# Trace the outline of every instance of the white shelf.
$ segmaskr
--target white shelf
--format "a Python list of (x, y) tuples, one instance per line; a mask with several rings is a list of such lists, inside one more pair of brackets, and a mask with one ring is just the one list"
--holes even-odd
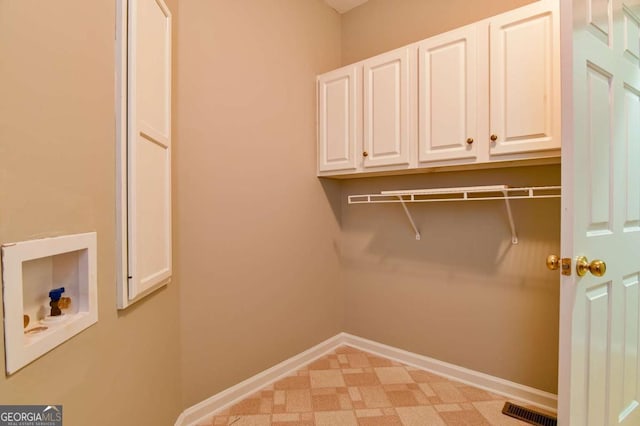
[(518, 240), (509, 200), (524, 199), (561, 198), (561, 186), (525, 187), (512, 188), (506, 185), (491, 185), (489, 186), (457, 187), (453, 188), (437, 188), (406, 190), (383, 191), (377, 194), (348, 195), (348, 204), (395, 203), (400, 203), (404, 210), (416, 235), (416, 240), (421, 240), (421, 235), (405, 203), (445, 202), (462, 201), (483, 201), (496, 200), (505, 201), (506, 210), (512, 234), (512, 243), (517, 244)]

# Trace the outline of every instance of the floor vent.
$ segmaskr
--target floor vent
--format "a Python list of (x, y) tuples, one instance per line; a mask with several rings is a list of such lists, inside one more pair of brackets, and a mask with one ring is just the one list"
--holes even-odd
[(539, 426), (557, 426), (557, 418), (535, 411), (531, 409), (516, 405), (509, 402), (506, 402), (503, 408), (502, 413), (506, 415), (531, 424)]

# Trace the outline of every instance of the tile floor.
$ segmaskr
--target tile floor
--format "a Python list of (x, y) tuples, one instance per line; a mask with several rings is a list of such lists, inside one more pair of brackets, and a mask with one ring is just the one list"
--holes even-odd
[(465, 425), (475, 426), (492, 425), (519, 426), (527, 424), (501, 414), (505, 398), (479, 389), (349, 347), (344, 346), (304, 367), (293, 375), (284, 378), (217, 414), (208, 421), (198, 424), (203, 426), (218, 425), (251, 426), (273, 425), (280, 426), (388, 426), (401, 425), (410, 426)]

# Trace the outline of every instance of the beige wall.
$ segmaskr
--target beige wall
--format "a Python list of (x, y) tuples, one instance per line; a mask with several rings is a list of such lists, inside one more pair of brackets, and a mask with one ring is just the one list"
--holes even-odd
[[(353, 334), (550, 392), (556, 392), (557, 368), (559, 278), (544, 267), (546, 255), (559, 252), (559, 199), (515, 201), (511, 203), (520, 244), (512, 245), (509, 225), (503, 201), (413, 204), (409, 206), (422, 237), (418, 242), (400, 205), (343, 205), (343, 242), (341, 248), (346, 296), (345, 331)], [(388, 178), (371, 178), (344, 182), (343, 198), (350, 194), (363, 194), (395, 189), (502, 184), (518, 186), (559, 184), (559, 166), (444, 173)]]
[(340, 290), (338, 257), (335, 248), (340, 235), (337, 221), (327, 197), (339, 196), (338, 185), (329, 183), (326, 191), (315, 175), (315, 75), (340, 66), (340, 18), (320, 0), (230, 0), (224, 1), (192, 0), (180, 4), (179, 77), (179, 143), (175, 149), (176, 278), (180, 286), (182, 369), (185, 406), (192, 405), (342, 331), (342, 294)]
[[(115, 262), (114, 20), (116, 2), (109, 0), (94, 1), (66, 0), (50, 2), (35, 0), (0, 0), (0, 195), (0, 243), (82, 232), (98, 231), (98, 272), (99, 322), (9, 377), (0, 373), (0, 404), (63, 404), (65, 425), (172, 425), (180, 410), (177, 286), (172, 285), (121, 314), (116, 311)], [(178, 4), (175, 0), (168, 3), (176, 16)]]
[[(346, 298), (345, 330), (351, 333), (546, 391), (557, 392), (557, 378), (559, 276), (546, 270), (544, 260), (548, 254), (559, 252), (560, 232), (560, 208), (558, 200), (513, 201), (513, 211), (520, 243), (512, 246), (504, 205), (498, 202), (442, 203), (410, 206), (424, 239), (416, 241), (400, 205), (344, 205), (342, 219), (343, 241), (341, 247)], [(372, 0), (342, 16), (342, 63), (346, 64), (525, 4), (529, 0), (455, 1), (430, 2), (419, 0)], [(371, 193), (392, 189), (493, 184), (520, 186), (560, 184), (560, 166), (543, 166), (351, 180), (343, 184), (343, 204), (348, 194)]]
[(535, 0), (484, 0), (480, 1), (458, 0), (441, 0), (437, 1), (415, 0), (369, 0), (368, 2), (342, 15), (342, 64), (346, 65), (389, 50), (483, 19), (532, 2)]

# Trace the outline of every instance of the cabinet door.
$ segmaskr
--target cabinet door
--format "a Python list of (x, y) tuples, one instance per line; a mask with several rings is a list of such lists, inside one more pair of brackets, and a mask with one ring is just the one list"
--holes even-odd
[(364, 139), (363, 165), (364, 169), (382, 166), (404, 166), (409, 164), (409, 55), (409, 49), (400, 49), (374, 57), (363, 62), (364, 102), (363, 118), (364, 124)]
[(172, 274), (171, 210), (171, 13), (162, 0), (129, 0), (128, 93), (128, 251), (129, 258), (128, 271), (128, 296), (131, 301), (167, 283)]
[(357, 124), (358, 67), (354, 66), (333, 71), (318, 77), (318, 172), (335, 171), (344, 171), (355, 170), (357, 165), (356, 156), (356, 147), (359, 135)]
[(560, 70), (558, 12), (557, 0), (543, 0), (490, 19), (490, 112), (491, 154), (506, 154), (554, 149), (560, 148)]
[(475, 159), (477, 155), (476, 115), (477, 103), (477, 68), (476, 25), (464, 27), (426, 40), (418, 45), (419, 63), (418, 67), (419, 79), (418, 84), (419, 110), (419, 132), (418, 161), (423, 162), (460, 159)]

